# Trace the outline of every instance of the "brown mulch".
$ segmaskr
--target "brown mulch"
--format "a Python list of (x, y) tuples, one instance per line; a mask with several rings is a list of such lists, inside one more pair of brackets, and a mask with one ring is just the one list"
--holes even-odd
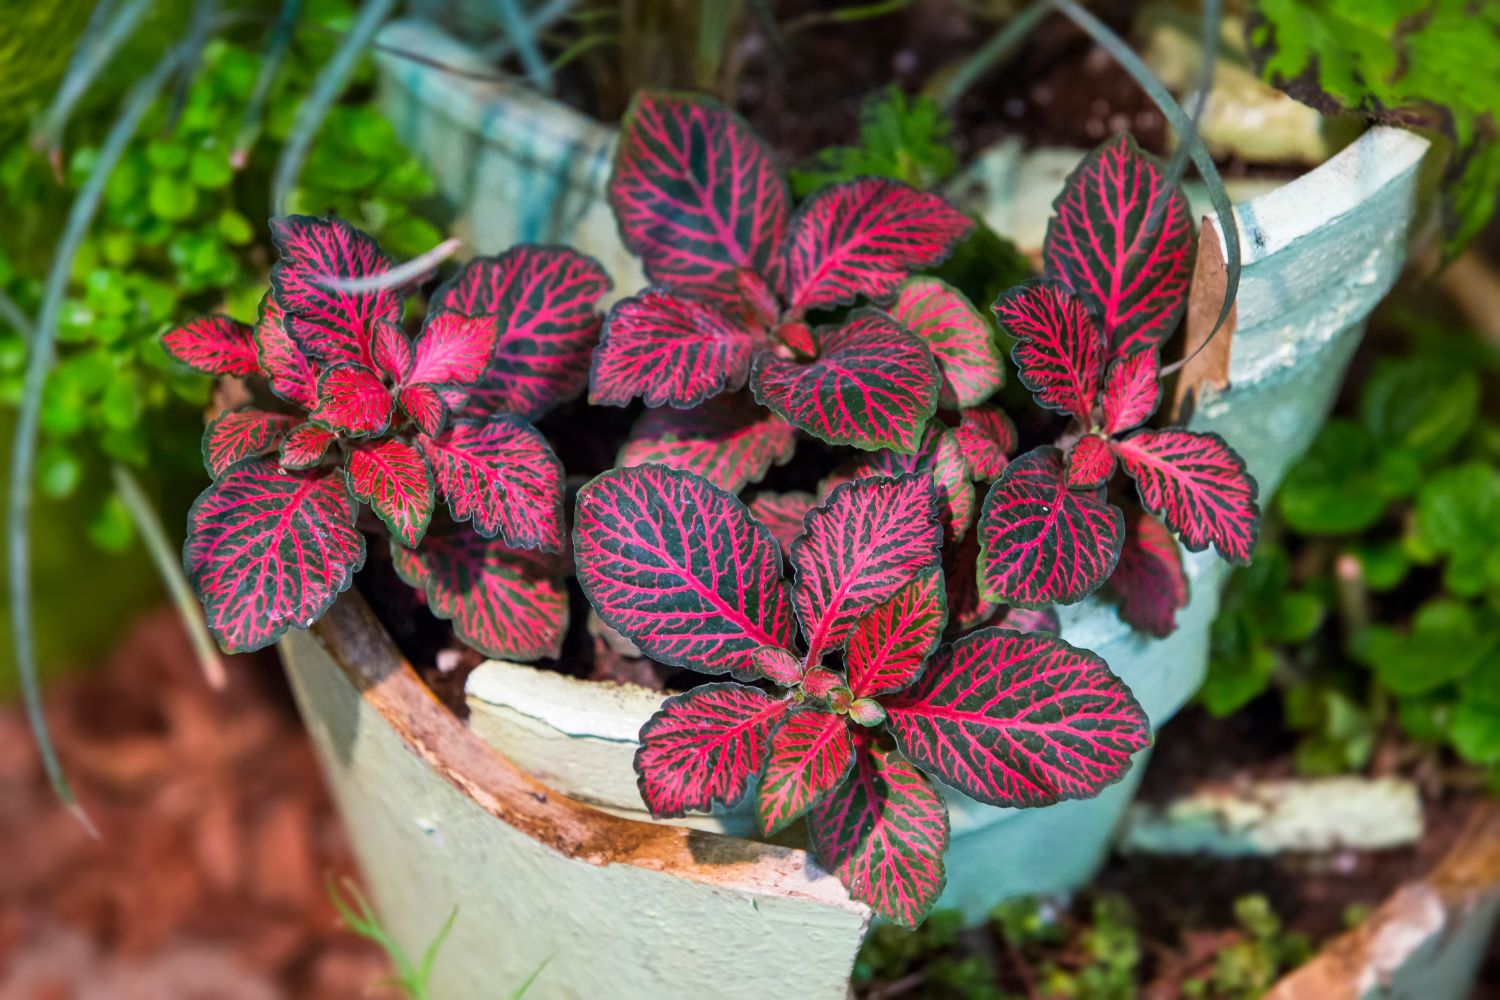
[(174, 615), (165, 608), (139, 621), (101, 669), (48, 689), (46, 706), (56, 742), (79, 799), (101, 834), (96, 842), (56, 801), (45, 782), (19, 704), (7, 705), (0, 721), (0, 999), (55, 1000), (214, 998), (384, 998), (395, 996), (379, 985), (391, 970), (381, 950), (342, 927), (325, 888), (327, 878), (352, 874), (352, 859), (274, 656), (234, 657), (227, 691), (208, 690)]

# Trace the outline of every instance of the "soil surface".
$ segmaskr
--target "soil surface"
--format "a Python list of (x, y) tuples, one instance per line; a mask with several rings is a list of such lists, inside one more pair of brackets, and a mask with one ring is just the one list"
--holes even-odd
[(341, 927), (326, 888), (326, 880), (353, 872), (348, 849), (278, 665), (272, 655), (231, 658), (228, 691), (209, 691), (173, 613), (165, 608), (139, 621), (102, 668), (46, 691), (47, 715), (66, 770), (100, 837), (95, 841), (56, 801), (45, 781), (19, 704), (8, 705), (0, 718), (0, 926), (0, 997), (22, 1000), (117, 1000), (390, 998), (379, 984), (391, 971), (381, 950)]

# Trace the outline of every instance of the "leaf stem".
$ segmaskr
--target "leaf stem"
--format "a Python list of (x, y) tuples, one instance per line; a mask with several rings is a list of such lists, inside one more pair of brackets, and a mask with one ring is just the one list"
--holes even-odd
[(174, 548), (168, 539), (158, 514), (133, 474), (121, 463), (114, 463), (112, 469), (117, 493), (140, 533), (143, 543), (167, 589), (193, 647), (206, 681), (213, 690), (222, 691), (227, 685), (227, 675), (217, 646), (207, 630), (200, 605), (183, 571), (180, 551)]
[(12, 445), (7, 533), (10, 600), (17, 667), (27, 714), (48, 779), (61, 802), (97, 837), (97, 833), (77, 803), (56, 756), (42, 711), (33, 627), (29, 535), (33, 482), (43, 390), (53, 361), (58, 322), (75, 256), (99, 207), (108, 177), (181, 57), (181, 50), (175, 47), (161, 58), (150, 74), (138, 82), (127, 97), (100, 150), (96, 164), (73, 203), (53, 257), (31, 343), (17, 425)]

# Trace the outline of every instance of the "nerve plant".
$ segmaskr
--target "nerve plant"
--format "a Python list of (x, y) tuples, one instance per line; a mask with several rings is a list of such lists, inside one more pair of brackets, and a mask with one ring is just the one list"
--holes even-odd
[(574, 534), (579, 581), (600, 617), (656, 660), (740, 681), (702, 685), (668, 699), (643, 728), (636, 760), (641, 794), (655, 816), (673, 816), (741, 800), (757, 777), (756, 813), (762, 834), (772, 834), (805, 814), (815, 856), (880, 915), (910, 926), (922, 920), (942, 891), (948, 830), (946, 807), (929, 774), (982, 802), (1000, 806), (1038, 806), (1093, 795), (1125, 774), (1132, 754), (1150, 744), (1149, 721), (1127, 688), (1098, 657), (1052, 636), (998, 628), (978, 629), (939, 649), (947, 617), (940, 551), (943, 536), (937, 490), (927, 474), (863, 479), (841, 485), (808, 514), (788, 556), (793, 579), (784, 579), (777, 538), (738, 499), (698, 476), (654, 464), (605, 472), (579, 492)]
[[(273, 221), (273, 237), (281, 254), (254, 328), (220, 316), (197, 320), (164, 335), (172, 355), (203, 372), (263, 383), (268, 398), (220, 415), (206, 428), (204, 462), (215, 481), (194, 504), (183, 558), (214, 635), (227, 651), (258, 649), (320, 618), (365, 562), (365, 541), (355, 515), (366, 503), (385, 525), (397, 570), (470, 645), (489, 655), (528, 659), (557, 654), (567, 614), (559, 557), (564, 542), (562, 466), (530, 421), (581, 390), (601, 319), (595, 307), (609, 283), (595, 262), (566, 249), (527, 246), (471, 262), (434, 294), (418, 337), (409, 339), (402, 325), (405, 295), (386, 278), (393, 265), (370, 238), (341, 220), (291, 216)], [(435, 516), (437, 494), (446, 499), (449, 517)]]

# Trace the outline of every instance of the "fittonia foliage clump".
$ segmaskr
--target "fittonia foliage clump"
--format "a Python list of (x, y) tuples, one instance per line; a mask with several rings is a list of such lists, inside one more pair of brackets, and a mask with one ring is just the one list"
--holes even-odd
[[(318, 619), (365, 561), (360, 505), (375, 512), (363, 529), (389, 537), (396, 570), (476, 650), (513, 659), (555, 658), (563, 651), (569, 571), (601, 620), (655, 662), (725, 678), (670, 697), (643, 729), (636, 764), (643, 801), (662, 818), (734, 803), (753, 793), (763, 835), (804, 819), (815, 856), (882, 917), (913, 925), (942, 891), (948, 819), (938, 781), (992, 806), (1031, 807), (1091, 796), (1122, 777), (1151, 734), (1143, 708), (1101, 659), (1060, 639), (1054, 609), (1107, 586), (1132, 625), (1165, 636), (1189, 594), (1178, 543), (1247, 561), (1259, 526), (1255, 484), (1234, 452), (1215, 435), (1144, 427), (1160, 403), (1160, 347), (1182, 321), (1195, 253), (1185, 198), (1125, 136), (1104, 144), (1067, 180), (1044, 246), (1044, 276), (1005, 292), (993, 306), (1022, 381), (1044, 410), (1042, 440), (1017, 458), (1017, 425), (991, 400), (1005, 376), (993, 323), (952, 286), (918, 271), (937, 265), (970, 230), (970, 219), (939, 197), (883, 178), (830, 185), (795, 207), (767, 149), (737, 116), (704, 99), (645, 93), (627, 115), (609, 193), (625, 244), (641, 257), (652, 286), (597, 313), (609, 282), (594, 262), (564, 248), (524, 247), (469, 263), (433, 294), (415, 340), (405, 334), (403, 291), (380, 282), (392, 264), (369, 239), (338, 220), (276, 219), (278, 261), (257, 327), (205, 319), (168, 334), (170, 352), (201, 370), (248, 380), (265, 400), (216, 418), (205, 437), (205, 460), (216, 481), (195, 506), (185, 561), (225, 648), (253, 649)], [(593, 405), (645, 405), (610, 467), (577, 489), (569, 559), (562, 465), (531, 422), (586, 389)], [(599, 434), (580, 404), (551, 419), (553, 436)], [(783, 490), (736, 496), (780, 465)], [(1135, 481), (1137, 499), (1126, 498), (1118, 468)]]

